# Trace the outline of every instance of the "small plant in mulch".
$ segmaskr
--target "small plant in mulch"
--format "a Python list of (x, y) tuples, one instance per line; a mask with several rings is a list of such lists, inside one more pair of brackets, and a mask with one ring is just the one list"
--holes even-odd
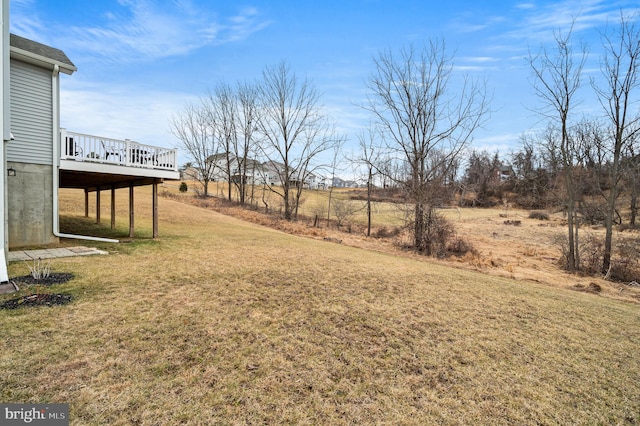
[(31, 273), (31, 276), (36, 280), (47, 278), (51, 273), (51, 261), (44, 261), (40, 258), (33, 260), (33, 265), (30, 265), (26, 260), (25, 262)]
[(11, 280), (17, 288), (25, 286), (35, 286), (35, 292), (6, 301), (0, 304), (0, 308), (5, 309), (14, 309), (22, 307), (37, 306), (46, 306), (63, 305), (72, 301), (72, 296), (67, 294), (43, 293), (42, 288), (57, 284), (61, 284), (71, 280), (74, 276), (70, 273), (55, 273), (51, 271), (51, 262), (42, 262), (42, 259), (33, 260), (33, 265), (27, 263), (31, 274), (14, 278)]

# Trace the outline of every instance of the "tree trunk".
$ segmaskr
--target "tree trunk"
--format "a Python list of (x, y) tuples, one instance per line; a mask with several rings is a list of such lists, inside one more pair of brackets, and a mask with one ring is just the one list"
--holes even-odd
[(371, 208), (371, 194), (372, 190), (371, 177), (371, 171), (369, 174), (369, 178), (367, 184), (367, 236), (370, 237), (371, 235), (372, 209)]
[[(605, 223), (605, 237), (603, 257), (603, 263), (601, 272), (606, 274), (610, 268), (611, 262), (612, 252), (613, 226), (614, 216), (616, 212), (615, 208), (617, 195), (617, 184), (613, 184), (610, 190), (609, 197), (607, 200), (607, 209)], [(613, 173), (616, 173), (615, 164)]]
[(580, 270), (581, 266), (580, 248), (579, 239), (579, 230), (580, 224), (577, 209), (574, 209), (574, 228), (575, 226), (574, 235), (574, 256), (575, 270)]
[(637, 210), (638, 187), (638, 186), (635, 182), (632, 184), (632, 188), (630, 204), (630, 222), (629, 222), (631, 226), (634, 226), (636, 222)]
[(417, 202), (415, 206), (414, 231), (414, 245), (416, 249), (421, 251), (425, 251), (427, 255), (431, 254), (429, 250), (428, 244), (426, 244), (425, 235), (425, 217), (426, 207), (423, 202)]
[(575, 207), (572, 192), (572, 188), (568, 191), (569, 193), (569, 199), (567, 203), (568, 237), (567, 269), (572, 272), (575, 272), (576, 268), (576, 256), (574, 232), (574, 211)]
[(283, 196), (284, 212), (284, 216), (285, 220), (289, 221), (292, 220), (292, 210), (290, 200), (290, 193), (289, 182), (284, 182), (283, 185)]

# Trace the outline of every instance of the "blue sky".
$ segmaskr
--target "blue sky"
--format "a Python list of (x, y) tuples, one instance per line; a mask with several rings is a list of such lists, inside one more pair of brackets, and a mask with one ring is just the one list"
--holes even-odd
[[(198, 0), (11, 0), (10, 32), (62, 49), (79, 68), (73, 76), (63, 76), (61, 86), (61, 126), (73, 131), (170, 147), (178, 145), (169, 130), (169, 118), (181, 111), (184, 105), (203, 96), (218, 83), (259, 78), (265, 66), (271, 66), (285, 60), (298, 75), (307, 77), (323, 95), (322, 102), (341, 133), (345, 134), (351, 146), (357, 145), (357, 133), (367, 125), (368, 114), (357, 106), (365, 103), (367, 78), (372, 74), (373, 57), (385, 49), (396, 50), (410, 45), (419, 46), (431, 38), (443, 37), (448, 50), (455, 54), (455, 71), (485, 79), (491, 98), (491, 117), (475, 137), (474, 147), (504, 154), (517, 147), (521, 134), (544, 125), (533, 109), (540, 106), (530, 83), (530, 70), (526, 60), (529, 51), (538, 51), (542, 43), (553, 48), (553, 29), (567, 29), (573, 17), (577, 17), (575, 35), (589, 45), (590, 57), (585, 72), (598, 77), (601, 45), (598, 31), (617, 21), (620, 11), (638, 7), (636, 1), (471, 1), (391, 0), (294, 1), (272, 0), (220, 1)], [(588, 114), (599, 112), (588, 85), (578, 95), (581, 109)]]

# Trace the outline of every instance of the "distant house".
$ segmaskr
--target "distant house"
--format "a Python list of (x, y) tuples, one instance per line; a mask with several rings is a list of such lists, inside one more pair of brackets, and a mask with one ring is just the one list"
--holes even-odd
[(282, 185), (285, 180), (284, 171), (284, 164), (274, 161), (266, 161), (261, 164), (260, 172), (262, 183), (269, 185)]
[(184, 167), (179, 170), (180, 176), (180, 180), (198, 180), (198, 181), (202, 180), (202, 176), (201, 172), (197, 168), (190, 166), (188, 167)]
[(496, 180), (499, 182), (504, 182), (510, 179), (513, 175), (513, 170), (511, 166), (506, 165), (502, 165), (495, 171), (496, 175)]
[[(8, 69), (10, 93), (3, 90), (3, 98), (9, 101), (9, 121), (4, 121), (6, 163), (2, 162), (4, 182), (6, 221), (5, 236), (6, 248), (42, 245), (56, 243), (60, 237), (101, 240), (96, 237), (60, 233), (58, 216), (58, 188), (75, 188), (85, 190), (85, 214), (88, 215), (88, 194), (96, 194), (96, 203), (100, 207), (100, 194), (102, 190), (114, 191), (118, 188), (129, 188), (131, 197), (135, 186), (153, 185), (154, 203), (157, 203), (157, 184), (165, 180), (179, 179), (176, 150), (141, 144), (137, 142), (71, 132), (60, 128), (60, 109), (59, 105), (60, 73), (71, 75), (76, 71), (76, 67), (63, 51), (16, 35), (10, 34), (10, 41), (3, 38), (3, 49), (9, 49), (10, 64), (2, 64)], [(154, 209), (154, 227), (153, 236), (157, 236), (157, 209)], [(133, 220), (130, 220), (130, 234), (133, 235)], [(6, 129), (10, 129), (11, 138), (6, 138)], [(113, 207), (110, 221), (115, 224)], [(99, 208), (95, 214), (100, 222)]]
[(332, 180), (332, 187), (337, 188), (357, 188), (359, 184), (355, 181), (351, 180), (345, 180), (338, 177), (334, 177)]
[(325, 177), (317, 175), (314, 173), (309, 173), (305, 179), (305, 188), (312, 189), (327, 189), (327, 180)]
[(217, 153), (206, 158), (205, 163), (206, 167), (210, 169), (209, 175), (209, 179), (214, 182), (223, 181), (227, 181), (228, 177), (226, 168), (227, 158), (227, 154), (223, 153)]
[(238, 183), (243, 182), (246, 184), (255, 185), (263, 184), (272, 177), (269, 173), (270, 169), (258, 161), (251, 158), (240, 158), (232, 154), (218, 153), (207, 157), (207, 163), (212, 164), (210, 175), (211, 180), (217, 182), (234, 182)]
[[(286, 179), (284, 164), (276, 161), (269, 160), (262, 162), (251, 158), (241, 159), (231, 154), (227, 156), (227, 153), (218, 153), (208, 157), (207, 162), (213, 165), (210, 177), (212, 181), (237, 182), (243, 182), (250, 185), (266, 185), (281, 186)], [(326, 178), (321, 177), (313, 173), (307, 172), (303, 178), (297, 169), (290, 169), (288, 181), (291, 187), (297, 187), (302, 184), (304, 188), (311, 189), (327, 188), (327, 183)]]

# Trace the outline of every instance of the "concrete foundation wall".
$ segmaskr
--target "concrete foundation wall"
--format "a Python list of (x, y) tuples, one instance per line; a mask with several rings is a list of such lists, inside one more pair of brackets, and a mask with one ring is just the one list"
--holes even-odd
[(48, 165), (8, 162), (6, 167), (16, 169), (16, 176), (7, 176), (8, 207), (7, 205), (9, 247), (13, 248), (29, 246), (36, 246), (57, 243), (59, 239), (53, 235), (53, 166)]

